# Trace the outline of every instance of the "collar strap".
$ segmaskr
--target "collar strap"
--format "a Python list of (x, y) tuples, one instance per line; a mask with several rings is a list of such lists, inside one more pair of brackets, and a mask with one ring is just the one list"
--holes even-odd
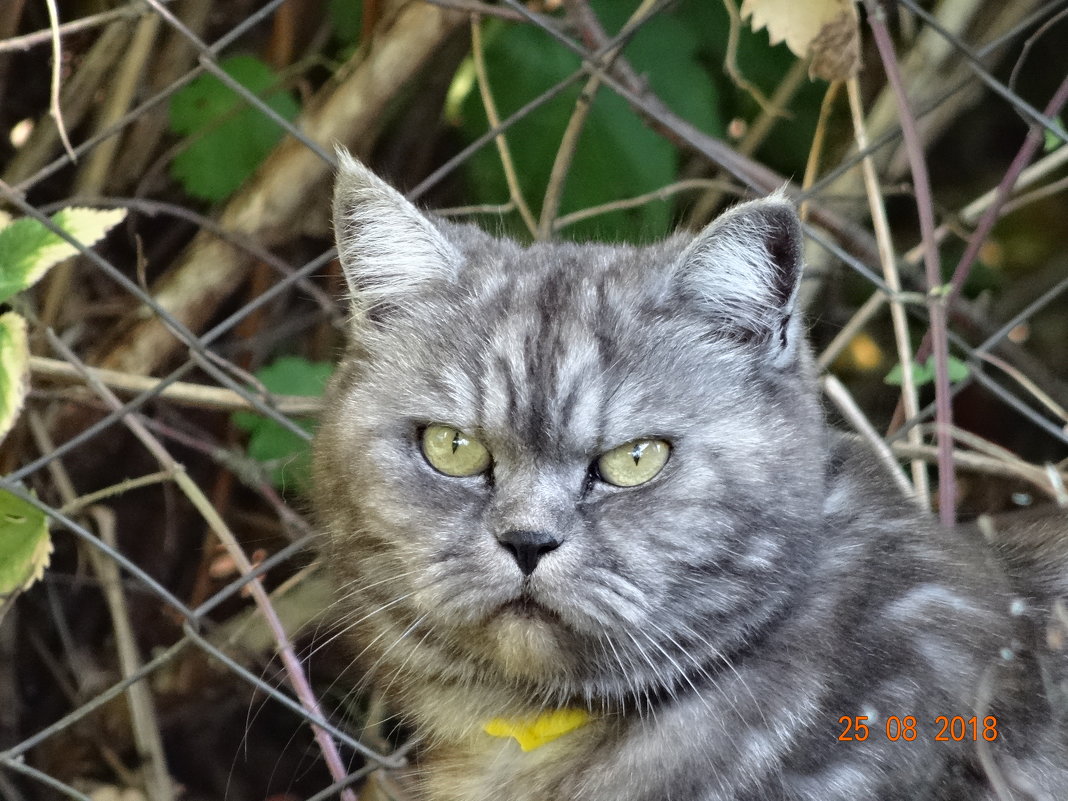
[(484, 724), (483, 731), (492, 736), (504, 738), (513, 737), (524, 752), (529, 752), (587, 724), (591, 718), (584, 709), (564, 708), (546, 712), (536, 716), (517, 718), (495, 718)]

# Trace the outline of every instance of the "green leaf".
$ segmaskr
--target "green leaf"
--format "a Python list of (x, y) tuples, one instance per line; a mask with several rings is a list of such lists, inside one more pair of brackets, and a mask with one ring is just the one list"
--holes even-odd
[(358, 0), (329, 0), (327, 7), (328, 18), (337, 38), (344, 42), (354, 43), (358, 39), (362, 24), (362, 2)]
[(13, 311), (0, 315), (0, 443), (12, 428), (22, 408), (29, 385), (29, 372), (28, 368), (29, 352), (26, 321)]
[[(1044, 131), (1044, 150), (1048, 153), (1054, 151), (1064, 143), (1063, 139), (1047, 127)], [(1064, 124), (1063, 118), (1059, 116), (1056, 119), (1057, 123), (1063, 128)]]
[(0, 489), (0, 600), (14, 592), (28, 588), (40, 578), (48, 565), (52, 551), (52, 546), (48, 530), (46, 515), (34, 506), (9, 492)]
[[(0, 303), (35, 284), (54, 265), (77, 254), (77, 249), (34, 218), (20, 218), (0, 229)], [(51, 219), (60, 228), (87, 247), (96, 243), (113, 227), (126, 217), (125, 209), (105, 210), (73, 207), (60, 210)]]
[[(913, 384), (918, 387), (931, 382), (934, 376), (934, 370), (929, 366), (931, 363), (929, 359), (927, 366), (914, 362), (911, 364), (911, 368)], [(897, 386), (901, 386), (903, 382), (903, 372), (902, 365), (899, 363), (892, 368), (883, 380), (885, 384)]]
[[(595, 97), (571, 164), (560, 207), (561, 214), (657, 190), (677, 179), (679, 154), (674, 146), (649, 128), (615, 92), (602, 88)], [(714, 136), (722, 134), (714, 85), (697, 60), (698, 38), (683, 20), (662, 14), (643, 27), (624, 51), (631, 63), (675, 111)], [(554, 45), (535, 27), (486, 24), (484, 52), (491, 89), (503, 119), (579, 67), (576, 55)], [(506, 133), (524, 195), (537, 215), (558, 150), (583, 82), (578, 84), (509, 129)], [(563, 230), (568, 237), (637, 240), (646, 240), (666, 234), (671, 224), (671, 201), (656, 201), (635, 209), (601, 215)], [(498, 203), (507, 199), (508, 191), (497, 150), (492, 145), (477, 152), (465, 167), (475, 203)], [(469, 141), (485, 133), (488, 124), (477, 88), (470, 79), (470, 70), (460, 69), (450, 102), (463, 90), (459, 125)], [(610, 31), (624, 22), (628, 4), (599, 0), (593, 4)], [(518, 231), (518, 218), (513, 215), (507, 223)]]
[(949, 379), (951, 383), (958, 383), (966, 379), (970, 374), (970, 370), (967, 364), (958, 358), (950, 356), (947, 362), (947, 370)]
[[(925, 364), (921, 365), (915, 362), (911, 365), (914, 385), (918, 387), (933, 382), (936, 374), (934, 355), (927, 359)], [(955, 357), (949, 356), (947, 364), (948, 377), (951, 383), (957, 383), (966, 379), (969, 375), (970, 371), (966, 363)], [(883, 380), (885, 384), (897, 386), (901, 386), (903, 379), (903, 371), (900, 363), (892, 368)]]
[[(300, 492), (307, 488), (310, 476), (310, 443), (272, 420), (256, 413), (242, 411), (232, 414), (232, 423), (249, 433), (247, 452), (249, 457), (266, 465), (271, 483), (280, 488), (294, 488)], [(273, 394), (289, 395), (322, 396), (326, 383), (333, 371), (333, 364), (325, 362), (313, 362), (297, 357), (282, 357), (256, 372), (256, 377)], [(311, 434), (314, 429), (314, 423), (306, 418), (293, 421)]]
[[(209, 201), (222, 200), (238, 188), (257, 168), (283, 135), (282, 129), (257, 109), (250, 107), (231, 89), (214, 75), (203, 75), (172, 96), (170, 107), (170, 124), (173, 132), (195, 138), (188, 147), (175, 158), (171, 166), (171, 173), (190, 195)], [(278, 78), (266, 64), (253, 56), (241, 55), (219, 62), (226, 73), (264, 100), (267, 105), (287, 120), (295, 119), (300, 107), (289, 92), (271, 88), (278, 84)]]

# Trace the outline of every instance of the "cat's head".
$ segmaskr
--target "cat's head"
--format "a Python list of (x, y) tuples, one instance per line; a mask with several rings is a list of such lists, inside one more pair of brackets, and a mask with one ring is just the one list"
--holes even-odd
[(823, 427), (794, 300), (802, 267), (800, 226), (792, 208), (781, 196), (739, 205), (695, 236), (679, 236), (647, 247), (558, 243), (525, 246), (464, 226), (428, 218), (371, 172), (342, 152), (334, 209), (339, 255), (352, 296), (351, 344), (333, 383), (316, 445), (316, 493), (344, 617), (377, 670), (527, 685), (552, 696), (614, 697), (672, 685), (741, 647), (787, 603), (805, 569), (805, 545), (822, 505), (826, 456)]

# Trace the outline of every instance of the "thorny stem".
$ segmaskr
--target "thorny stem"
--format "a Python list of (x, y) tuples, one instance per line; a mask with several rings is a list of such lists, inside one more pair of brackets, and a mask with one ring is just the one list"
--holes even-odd
[[(875, 0), (864, 0), (869, 24), (889, 82), (897, 103), (904, 142), (914, 183), (921, 234), (924, 245), (924, 261), (928, 292), (928, 306), (935, 363), (935, 379), (937, 442), (939, 454), (939, 518), (944, 525), (951, 526), (955, 523), (956, 485), (953, 464), (952, 440), (948, 428), (953, 424), (948, 367), (948, 345), (945, 299), (940, 291), (941, 279), (934, 222), (932, 195), (922, 145), (901, 76), (892, 41), (885, 23), (884, 12)], [(911, 370), (911, 365), (903, 365), (903, 371)]]

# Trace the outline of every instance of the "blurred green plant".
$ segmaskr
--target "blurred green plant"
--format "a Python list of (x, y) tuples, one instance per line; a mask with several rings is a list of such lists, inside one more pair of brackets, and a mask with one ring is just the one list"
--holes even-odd
[[(935, 377), (935, 362), (932, 354), (925, 363), (913, 362), (911, 366), (913, 381), (916, 386), (921, 386), (933, 382)], [(950, 356), (947, 363), (949, 379), (951, 383), (957, 383), (966, 379), (970, 373), (968, 365), (960, 359)], [(892, 368), (884, 379), (884, 383), (894, 386), (901, 386), (903, 379), (903, 366), (899, 363)]]
[[(0, 227), (0, 304), (7, 303), (18, 293), (34, 285), (55, 265), (77, 254), (78, 249), (34, 218), (20, 218)], [(0, 316), (0, 442), (10, 430), (20, 412), (29, 384), (29, 353), (26, 321), (21, 315), (11, 311)], [(125, 218), (126, 213), (123, 209), (103, 210), (73, 207), (60, 210), (50, 220), (73, 238), (87, 246), (96, 243), (113, 227)]]
[[(273, 420), (253, 412), (242, 411), (232, 414), (232, 423), (248, 433), (247, 456), (263, 465), (272, 484), (280, 489), (304, 493), (310, 484), (310, 443)], [(334, 368), (333, 364), (326, 362), (313, 362), (300, 357), (284, 356), (256, 371), (255, 376), (270, 393), (286, 395), (321, 396)], [(296, 423), (310, 434), (314, 432), (314, 420), (297, 418)]]
[[(1044, 150), (1048, 153), (1053, 151), (1060, 147), (1064, 142), (1059, 135), (1058, 135), (1048, 128), (1044, 130)], [(1063, 129), (1064, 126), (1063, 117), (1056, 117), (1056, 122), (1060, 124)]]
[[(246, 104), (234, 91), (213, 75), (202, 75), (172, 96), (170, 104), (170, 127), (174, 133), (191, 138), (189, 144), (171, 163), (171, 174), (190, 195), (208, 201), (223, 200), (235, 191), (259, 166), (283, 135), (282, 129), (258, 110)], [(252, 55), (239, 55), (220, 61), (220, 67), (243, 86), (262, 98), (267, 105), (285, 119), (294, 120), (301, 108), (290, 92), (277, 88), (280, 80), (267, 64)]]
[[(33, 584), (47, 567), (52, 548), (44, 512), (9, 492), (0, 490), (0, 603)], [(34, 285), (55, 265), (77, 254), (78, 249), (36, 219), (22, 218), (0, 226), (0, 304), (9, 302), (18, 293)], [(0, 442), (13, 427), (22, 409), (29, 386), (29, 348), (26, 319), (14, 310), (0, 315)], [(107, 232), (125, 218), (125, 209), (101, 210), (85, 208), (65, 208), (51, 217), (52, 223), (87, 247), (102, 239)]]
[(362, 26), (363, 3), (358, 0), (329, 0), (327, 7), (328, 19), (336, 37), (341, 41), (353, 45), (359, 37)]
[(0, 617), (2, 617), (3, 603), (41, 578), (50, 561), (52, 546), (45, 513), (26, 501), (7, 491), (0, 490)]
[[(760, 114), (760, 106), (747, 89), (736, 86), (724, 69), (730, 30), (729, 17), (721, 3), (687, 0), (645, 23), (622, 52), (635, 70), (674, 112), (713, 137), (725, 138), (725, 119), (747, 122)], [(681, 162), (678, 148), (654, 131), (615, 93), (603, 87), (596, 95), (574, 156), (559, 211), (563, 214), (653, 192), (679, 179)], [(489, 21), (484, 24), (484, 53), (490, 88), (501, 117), (505, 118), (578, 68), (580, 59), (532, 26)], [(562, 136), (575, 107), (581, 82), (508, 129), (506, 133), (524, 197), (537, 216)], [(819, 80), (802, 85), (788, 115), (790, 123), (773, 126), (760, 153), (760, 160), (788, 174), (800, 174), (805, 164), (826, 83)], [(663, 236), (674, 227), (674, 199), (652, 201), (638, 208), (608, 212), (567, 227), (562, 233), (576, 239), (645, 241)], [(752, 85), (770, 94), (797, 61), (785, 45), (770, 46), (766, 32), (754, 33), (745, 24), (739, 29), (735, 66)], [(456, 71), (445, 114), (468, 142), (486, 133), (488, 123), (474, 75), (470, 57)], [(486, 146), (464, 164), (472, 203), (497, 205), (509, 197), (497, 149)], [(634, 5), (611, 0), (592, 0), (591, 6), (610, 34), (623, 27)], [(526, 233), (516, 212), (503, 218), (509, 233), (522, 236)]]
[[(603, 88), (595, 97), (571, 165), (560, 208), (561, 214), (653, 191), (675, 180), (679, 168), (677, 148), (650, 129), (617, 94)], [(672, 109), (709, 134), (721, 136), (724, 128), (717, 112), (717, 89), (697, 59), (701, 43), (698, 33), (680, 16), (659, 15), (644, 26), (624, 51), (630, 62)], [(548, 41), (545, 33), (532, 27), (491, 21), (485, 24), (485, 60), (491, 91), (503, 118), (579, 68), (579, 57)], [(535, 213), (539, 210), (560, 142), (581, 88), (578, 84), (509, 129), (507, 136), (525, 194)], [(671, 205), (663, 200), (631, 210), (610, 212), (566, 229), (568, 237), (634, 240), (656, 238), (670, 229)], [(498, 203), (509, 196), (497, 151), (489, 146), (476, 153), (465, 165), (475, 203)], [(456, 76), (464, 94), (451, 110), (465, 137), (471, 141), (486, 132), (488, 123), (469, 61)], [(597, 0), (592, 4), (609, 30), (617, 30), (627, 19), (626, 3)]]

